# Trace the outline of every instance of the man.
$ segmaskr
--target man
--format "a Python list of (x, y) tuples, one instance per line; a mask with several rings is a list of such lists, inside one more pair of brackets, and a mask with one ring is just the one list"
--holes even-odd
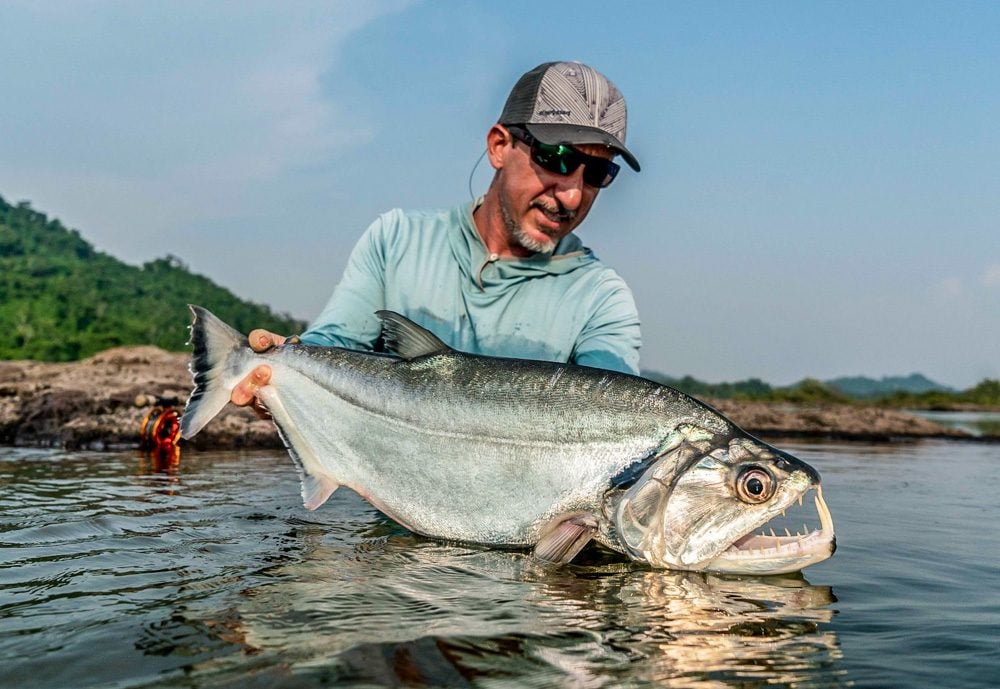
[[(572, 233), (586, 217), (600, 190), (612, 182), (620, 168), (611, 160), (618, 154), (637, 172), (640, 165), (625, 146), (626, 108), (623, 96), (605, 76), (580, 62), (551, 62), (525, 73), (513, 88), (497, 123), (487, 132), (487, 155), (495, 174), (486, 195), (476, 202), (433, 213), (392, 211), (375, 220), (353, 250), (343, 276), (322, 313), (300, 338), (304, 343), (372, 350), (381, 332), (376, 310), (395, 310), (433, 332), (453, 348), (470, 353), (569, 362), (631, 373), (638, 373), (639, 321), (631, 291), (617, 273), (605, 266)], [(234, 389), (231, 401), (242, 406), (253, 401), (256, 391), (270, 381), (270, 368), (263, 364)], [(249, 335), (250, 345), (259, 352), (284, 343), (285, 337), (256, 329)]]

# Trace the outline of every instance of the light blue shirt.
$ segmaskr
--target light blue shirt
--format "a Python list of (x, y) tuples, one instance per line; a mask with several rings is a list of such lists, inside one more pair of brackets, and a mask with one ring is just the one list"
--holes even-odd
[(321, 314), (301, 337), (305, 343), (370, 351), (382, 330), (375, 312), (383, 308), (398, 312), (434, 333), (452, 348), (474, 354), (565, 362), (638, 374), (640, 338), (639, 320), (632, 293), (620, 276), (597, 259), (573, 233), (560, 240), (553, 255), (508, 259), (489, 254), (473, 223), (471, 203), (444, 210), (403, 212), (397, 209), (381, 215), (367, 230), (352, 252), (342, 278)]

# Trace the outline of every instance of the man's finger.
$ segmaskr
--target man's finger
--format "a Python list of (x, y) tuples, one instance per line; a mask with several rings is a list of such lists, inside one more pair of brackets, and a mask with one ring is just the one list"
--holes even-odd
[(235, 387), (231, 393), (231, 401), (238, 406), (245, 406), (252, 402), (260, 388), (268, 384), (271, 378), (271, 368), (267, 365), (261, 365), (257, 367)]
[(262, 352), (270, 349), (273, 345), (271, 333), (263, 329), (253, 329), (250, 333), (248, 337), (249, 344), (254, 351), (258, 352)]
[(270, 382), (271, 376), (271, 368), (267, 365), (260, 365), (254, 369), (250, 376), (251, 383), (258, 388), (266, 385)]
[(252, 401), (254, 397), (252, 393), (248, 391), (242, 383), (235, 388), (234, 388), (231, 394), (231, 402), (238, 406), (246, 406)]
[(276, 346), (283, 344), (285, 340), (284, 337), (263, 329), (253, 329), (248, 336), (248, 341), (252, 349), (258, 353), (266, 351)]

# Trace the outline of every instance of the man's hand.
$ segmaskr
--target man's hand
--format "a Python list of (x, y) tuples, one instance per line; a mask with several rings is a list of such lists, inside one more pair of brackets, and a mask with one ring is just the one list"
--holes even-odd
[[(238, 406), (246, 406), (254, 402), (260, 388), (267, 385), (271, 378), (271, 367), (265, 364), (257, 367), (234, 388), (231, 394), (231, 402)], [(247, 338), (251, 347), (255, 352), (265, 352), (275, 347), (283, 345), (286, 341), (287, 337), (261, 329), (254, 329)]]

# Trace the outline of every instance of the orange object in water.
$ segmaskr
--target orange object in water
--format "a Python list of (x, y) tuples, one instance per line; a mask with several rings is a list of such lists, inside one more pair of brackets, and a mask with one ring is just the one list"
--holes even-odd
[(140, 448), (146, 450), (155, 450), (159, 451), (170, 450), (176, 447), (180, 434), (180, 420), (178, 412), (172, 407), (166, 407), (154, 406), (146, 415), (142, 422), (140, 429)]

